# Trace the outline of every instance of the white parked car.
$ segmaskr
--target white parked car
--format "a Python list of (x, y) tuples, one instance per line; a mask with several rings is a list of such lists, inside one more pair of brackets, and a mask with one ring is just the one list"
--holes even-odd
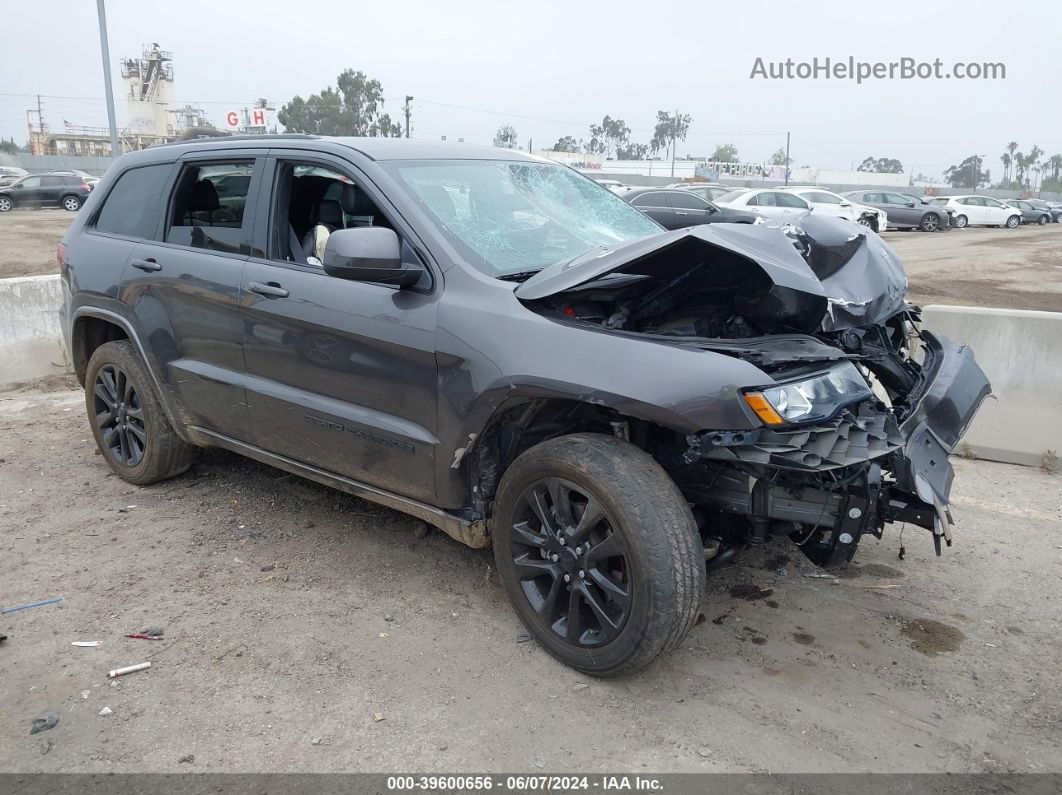
[(737, 209), (750, 211), (765, 218), (772, 223), (782, 224), (791, 222), (808, 214), (812, 208), (806, 200), (790, 192), (776, 189), (755, 189), (741, 188), (725, 194), (714, 200), (717, 205)]
[(1021, 210), (991, 197), (976, 195), (934, 197), (934, 202), (954, 211), (953, 224), (957, 229), (972, 225), (1018, 227), (1021, 222)]
[(847, 219), (872, 229), (877, 232), (886, 230), (888, 219), (887, 213), (881, 209), (858, 203), (832, 192), (816, 186), (789, 186), (780, 189), (797, 195), (809, 202), (817, 213)]
[(595, 181), (600, 185), (607, 188), (614, 193), (621, 194), (631, 189), (631, 186), (628, 185), (616, 180), (608, 179), (596, 179)]

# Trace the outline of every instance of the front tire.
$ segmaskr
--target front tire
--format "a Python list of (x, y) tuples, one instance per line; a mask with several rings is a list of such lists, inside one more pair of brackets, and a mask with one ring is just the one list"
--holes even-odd
[(968, 218), (964, 215), (958, 215), (955, 217), (954, 224), (955, 228), (964, 228), (968, 226)]
[(500, 578), (514, 608), (529, 631), (548, 652), (566, 664), (596, 677), (615, 677), (640, 670), (681, 643), (695, 621), (705, 588), (704, 550), (691, 511), (674, 482), (648, 454), (628, 442), (607, 435), (577, 434), (545, 441), (521, 454), (504, 474), (497, 493), (492, 520), (493, 548)]
[(191, 465), (194, 447), (178, 437), (165, 415), (146, 368), (130, 342), (124, 340), (106, 343), (95, 350), (87, 366), (85, 382), (86, 406), (90, 425), (100, 451), (110, 468), (126, 481), (139, 485), (147, 485), (182, 473)]
[(81, 201), (79, 197), (72, 195), (68, 195), (62, 199), (61, 205), (66, 211), (75, 212), (79, 210), (81, 206)]
[(1014, 215), (1009, 217), (1006, 222), (1006, 227), (1011, 229), (1015, 228), (1019, 226), (1021, 220), (1019, 216)]
[(1038, 225), (1043, 225), (1047, 224), (1049, 220), (1047, 216), (1045, 215), (1040, 215), (1037, 221)]
[(10, 212), (13, 208), (13, 203), (10, 198), (4, 196), (0, 196), (0, 212)]

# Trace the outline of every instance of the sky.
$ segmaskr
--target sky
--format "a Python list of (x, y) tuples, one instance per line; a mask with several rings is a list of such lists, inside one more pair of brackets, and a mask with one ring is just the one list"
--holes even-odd
[[(1049, 155), (1062, 152), (1062, 48), (1062, 4), (1054, 0), (1025, 0), (1017, 5), (994, 2), (792, 2), (635, 2), (629, 0), (510, 3), (475, 0), (425, 1), (177, 0), (167, 3), (107, 0), (112, 76), (120, 98), (119, 59), (154, 41), (173, 52), (177, 101), (199, 103), (218, 125), (224, 112), (265, 96), (278, 107), (295, 95), (307, 96), (330, 84), (348, 66), (382, 82), (387, 111), (397, 119), (404, 94), (413, 95), (412, 136), (490, 144), (499, 125), (513, 124), (522, 147), (546, 148), (565, 135), (588, 139), (588, 126), (608, 114), (629, 124), (634, 141), (648, 142), (659, 109), (691, 114), (691, 129), (677, 154), (710, 155), (718, 144), (735, 143), (742, 161), (763, 162), (784, 143), (789, 130), (794, 165), (846, 169), (870, 156), (898, 158), (907, 170), (940, 179), (942, 170), (972, 154), (986, 155), (986, 165), (998, 179), (999, 156), (1013, 139), (1024, 152), (1036, 144)], [(91, 126), (107, 124), (95, 0), (53, 0), (44, 4), (1, 0), (0, 14), (5, 32), (0, 61), (0, 137), (26, 141), (26, 114), (41, 93), (44, 120), (56, 129), (65, 121)], [(872, 62), (941, 60), (946, 72), (958, 61), (1005, 63), (1005, 80), (924, 80), (750, 79), (755, 62), (808, 61), (815, 58)], [(118, 100), (119, 124), (126, 111)]]

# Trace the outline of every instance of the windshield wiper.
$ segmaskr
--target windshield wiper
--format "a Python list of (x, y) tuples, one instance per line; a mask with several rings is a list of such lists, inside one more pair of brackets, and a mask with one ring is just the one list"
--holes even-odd
[(540, 269), (513, 273), (504, 274), (496, 276), (497, 279), (507, 281), (523, 282), (540, 272), (542, 270)]

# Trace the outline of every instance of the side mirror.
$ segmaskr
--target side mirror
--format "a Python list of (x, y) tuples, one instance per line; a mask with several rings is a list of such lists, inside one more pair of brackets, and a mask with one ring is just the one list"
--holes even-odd
[(424, 270), (417, 265), (403, 263), (401, 259), (401, 246), (398, 236), (393, 230), (381, 227), (364, 227), (333, 231), (327, 240), (322, 264), (325, 272), (332, 277), (406, 287), (418, 283)]
[(909, 208), (913, 208), (917, 205), (912, 201), (910, 201), (905, 204)]
[(851, 206), (851, 203), (846, 201), (842, 201), (839, 206), (843, 208), (847, 208)]

